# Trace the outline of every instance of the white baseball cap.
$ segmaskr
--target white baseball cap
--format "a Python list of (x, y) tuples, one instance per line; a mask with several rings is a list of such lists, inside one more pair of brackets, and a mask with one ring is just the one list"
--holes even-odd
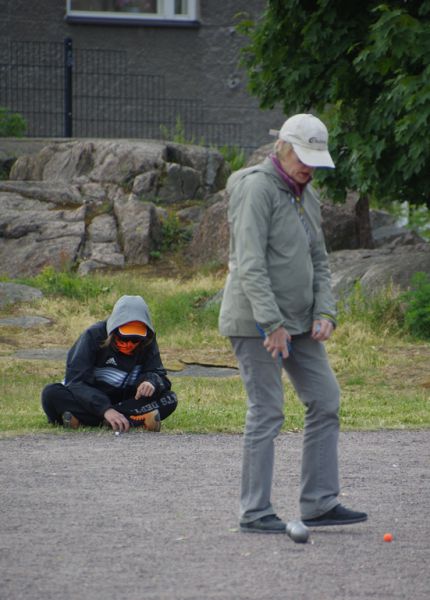
[(279, 132), (272, 130), (269, 133), (278, 135), (279, 139), (291, 143), (295, 152), (300, 160), (306, 165), (313, 167), (321, 167), (336, 168), (328, 150), (328, 131), (323, 122), (312, 114), (296, 114), (285, 121)]

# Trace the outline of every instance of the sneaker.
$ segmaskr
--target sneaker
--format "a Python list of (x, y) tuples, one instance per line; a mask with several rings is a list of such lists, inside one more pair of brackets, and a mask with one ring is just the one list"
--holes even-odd
[(160, 414), (158, 410), (155, 410), (150, 412), (142, 414), (136, 415), (131, 415), (128, 417), (133, 427), (134, 426), (143, 426), (146, 430), (150, 431), (159, 432), (161, 428)]
[(286, 533), (286, 524), (276, 515), (266, 515), (256, 520), (249, 522), (240, 523), (240, 530), (244, 532), (259, 533)]
[(79, 421), (71, 412), (67, 411), (65, 411), (62, 416), (63, 426), (64, 428), (71, 429), (78, 429), (81, 425)]
[(319, 516), (311, 519), (302, 519), (302, 521), (306, 526), (311, 527), (324, 526), (343, 525), (359, 523), (367, 520), (367, 514), (363, 512), (359, 512), (348, 509), (340, 504), (337, 504), (334, 508)]

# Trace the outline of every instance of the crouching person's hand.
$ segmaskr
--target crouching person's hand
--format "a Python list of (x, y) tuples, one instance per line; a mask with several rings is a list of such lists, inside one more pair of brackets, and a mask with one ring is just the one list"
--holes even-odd
[(137, 400), (142, 397), (149, 397), (153, 395), (155, 390), (155, 386), (151, 383), (147, 381), (144, 381), (138, 386), (136, 391), (135, 398)]
[(110, 407), (104, 414), (104, 418), (112, 428), (115, 431), (123, 432), (127, 432), (130, 428), (130, 424), (126, 417), (121, 413)]

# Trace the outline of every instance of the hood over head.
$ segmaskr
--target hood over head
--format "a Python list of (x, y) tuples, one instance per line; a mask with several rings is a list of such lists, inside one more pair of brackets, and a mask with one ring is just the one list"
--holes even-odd
[(133, 321), (139, 321), (145, 324), (152, 333), (155, 333), (152, 323), (148, 306), (141, 296), (123, 295), (115, 304), (111, 314), (107, 320), (106, 324), (108, 336), (109, 335), (120, 326)]

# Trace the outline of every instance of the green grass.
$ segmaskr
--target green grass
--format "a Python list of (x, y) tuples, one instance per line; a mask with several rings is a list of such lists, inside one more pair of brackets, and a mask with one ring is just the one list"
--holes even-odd
[[(412, 389), (407, 382), (401, 386), (393, 381), (377, 381), (376, 374), (349, 379), (342, 384), (343, 374), (338, 374), (342, 387), (341, 426), (343, 430), (359, 430), (425, 428), (430, 426), (429, 389)], [(179, 433), (207, 433), (211, 432), (238, 433), (243, 431), (246, 407), (246, 398), (240, 378), (236, 376), (227, 378), (172, 377), (173, 386), (178, 395), (179, 403), (177, 411), (163, 423), (163, 430)], [(55, 366), (45, 361), (15, 361), (3, 371), (3, 381), (1, 387), (0, 420), (0, 431), (12, 434), (38, 431), (42, 432), (53, 431), (47, 424), (39, 403), (40, 391), (45, 384), (62, 378), (63, 366), (59, 363)], [(300, 431), (303, 426), (304, 410), (288, 381), (285, 379), (285, 431)]]
[[(223, 287), (225, 273), (190, 277), (160, 277), (149, 269), (86, 277), (83, 281), (67, 281), (74, 276), (42, 276), (37, 280), (45, 292), (45, 298), (30, 305), (15, 305), (0, 310), (0, 317), (36, 314), (52, 318), (52, 326), (29, 330), (1, 326), (0, 334), (0, 436), (65, 431), (48, 426), (40, 405), (40, 392), (45, 384), (63, 379), (64, 365), (62, 361), (19, 360), (14, 354), (21, 349), (32, 348), (69, 347), (82, 330), (96, 320), (107, 316), (117, 298), (125, 293), (143, 295), (150, 306), (164, 364), (168, 369), (179, 370), (188, 362), (228, 366), (237, 366), (229, 342), (217, 333), (218, 306), (206, 306), (206, 300)], [(430, 344), (401, 333), (397, 320), (393, 318), (392, 302), (387, 299), (377, 304), (377, 319), (355, 301), (352, 312), (342, 308), (339, 326), (327, 346), (331, 361), (342, 388), (341, 425), (342, 430), (360, 430), (430, 428)], [(163, 431), (179, 433), (242, 433), (246, 411), (246, 399), (240, 376), (221, 378), (189, 377), (172, 377), (172, 382), (179, 399), (178, 409), (163, 424)], [(304, 410), (285, 376), (285, 431), (299, 431), (303, 428)], [(69, 290), (77, 290), (76, 298)]]

